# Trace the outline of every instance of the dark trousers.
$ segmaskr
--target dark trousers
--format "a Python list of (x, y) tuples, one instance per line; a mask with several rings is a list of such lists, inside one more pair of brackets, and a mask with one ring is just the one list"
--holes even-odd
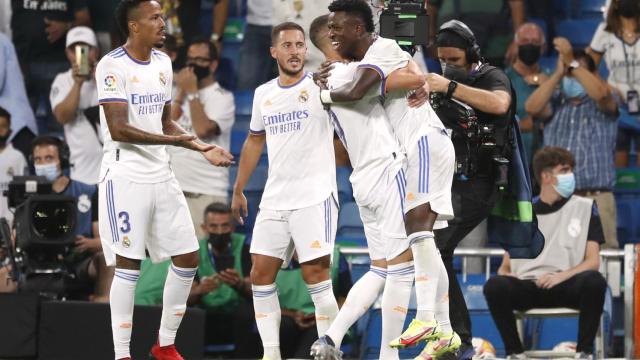
[(517, 332), (516, 321), (513, 311), (517, 310), (521, 311), (533, 308), (542, 308), (565, 307), (580, 310), (579, 321), (578, 338), (576, 352), (593, 353), (593, 345), (603, 308), (605, 292), (607, 285), (605, 279), (599, 272), (591, 270), (580, 273), (550, 289), (544, 289), (538, 288), (533, 280), (522, 280), (509, 276), (496, 276), (490, 279), (484, 286), (484, 293), (491, 313), (503, 340), (507, 354), (523, 353), (524, 349)]
[(268, 55), (271, 42), (271, 26), (260, 26), (248, 24), (245, 29), (244, 38), (240, 48), (238, 71), (238, 82), (237, 86), (238, 90), (249, 90), (253, 91), (255, 88), (277, 76), (275, 69), (275, 60)]
[(447, 270), (449, 280), (450, 318), (453, 330), (457, 332), (466, 345), (471, 345), (471, 323), (467, 307), (453, 267), (453, 253), (459, 242), (480, 223), (488, 216), (495, 202), (495, 186), (493, 180), (489, 178), (478, 178), (468, 181), (454, 181), (452, 188), (452, 201), (455, 218), (449, 222), (449, 226), (444, 229), (434, 231), (436, 243), (440, 251), (442, 259)]
[(281, 354), (283, 358), (310, 359), (310, 348), (314, 341), (318, 339), (318, 335), (316, 325), (306, 329), (300, 328), (292, 317), (282, 315), (280, 329), (280, 342)]
[(218, 344), (233, 343), (235, 347), (233, 357), (240, 359), (258, 358), (260, 351), (260, 339), (255, 326), (255, 317), (252, 303), (244, 299), (241, 299), (235, 312), (231, 313), (220, 313), (207, 311), (207, 319), (205, 327), (205, 334), (206, 344)]

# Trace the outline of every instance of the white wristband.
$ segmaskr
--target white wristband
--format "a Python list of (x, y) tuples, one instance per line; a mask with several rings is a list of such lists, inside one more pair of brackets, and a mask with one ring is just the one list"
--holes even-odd
[(329, 90), (321, 90), (320, 93), (320, 98), (322, 103), (325, 104), (330, 104), (333, 102), (331, 98), (331, 91)]

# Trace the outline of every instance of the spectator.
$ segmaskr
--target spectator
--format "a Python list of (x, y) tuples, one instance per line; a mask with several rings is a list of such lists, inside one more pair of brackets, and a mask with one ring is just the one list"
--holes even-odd
[(14, 47), (10, 39), (3, 34), (0, 34), (0, 106), (8, 111), (12, 116), (13, 131), (9, 139), (13, 143), (14, 147), (22, 152), (25, 157), (29, 156), (31, 142), (37, 133), (37, 128), (35, 118), (27, 97), (24, 85), (22, 74)]
[[(35, 139), (32, 144), (32, 160), (36, 175), (45, 177), (52, 182), (52, 188), (54, 193), (65, 195), (77, 199), (77, 214), (75, 230), (77, 239), (71, 253), (65, 258), (65, 262), (73, 270), (81, 292), (86, 292), (91, 300), (99, 302), (107, 302), (113, 273), (113, 267), (107, 267), (104, 258), (98, 228), (98, 193), (96, 185), (89, 185), (69, 178), (64, 173), (69, 168), (69, 149), (66, 143), (60, 139), (50, 136), (42, 136)], [(86, 295), (82, 293), (77, 296)]]
[[(243, 234), (234, 233), (234, 227), (229, 206), (222, 203), (211, 203), (204, 211), (204, 223), (199, 224), (206, 235), (199, 240), (200, 262), (197, 275), (189, 297), (189, 303), (198, 305), (207, 310), (207, 318), (205, 335), (207, 343), (233, 342), (235, 346), (235, 358), (254, 358), (258, 357), (259, 337), (252, 329), (254, 325), (253, 308), (251, 304), (251, 286), (249, 280), (249, 275), (251, 268), (251, 257)], [(163, 287), (170, 262), (169, 260), (159, 264), (152, 264), (149, 258), (141, 264), (141, 273), (136, 290), (135, 303), (141, 305), (157, 305), (162, 303)], [(229, 331), (231, 326), (234, 331)]]
[(526, 157), (530, 161), (535, 151), (541, 142), (541, 135), (542, 127), (539, 121), (525, 111), (525, 103), (527, 99), (540, 84), (548, 79), (551, 73), (550, 69), (542, 68), (539, 64), (539, 60), (545, 49), (545, 39), (543, 30), (536, 23), (525, 23), (519, 28), (514, 37), (514, 43), (517, 48), (517, 55), (515, 60), (505, 71), (511, 82), (516, 92), (517, 102), (517, 114), (519, 118), (519, 122), (521, 134), (526, 153)]
[[(167, 33), (173, 35), (176, 39), (178, 46), (182, 47), (193, 42), (200, 32), (199, 23), (201, 7), (201, 0), (179, 1), (181, 0), (160, 0), (163, 12), (166, 18), (166, 27)], [(213, 21), (210, 40), (220, 52), (226, 23), (228, 15), (229, 0), (215, 0), (215, 4), (212, 10)]]
[(275, 60), (270, 56), (268, 56), (271, 42), (271, 34), (273, 23), (272, 16), (273, 12), (272, 1), (268, 0), (248, 0), (247, 6), (248, 10), (247, 21), (243, 41), (240, 48), (238, 71), (238, 82), (237, 86), (238, 90), (248, 90), (252, 91), (260, 85), (268, 81), (276, 76), (275, 65)]
[[(187, 132), (195, 134), (202, 142), (214, 144), (226, 149), (230, 148), (230, 139), (231, 129), (235, 120), (235, 106), (233, 94), (223, 88), (216, 82), (215, 75), (218, 64), (217, 48), (203, 38), (197, 39), (188, 47), (186, 66), (175, 76), (176, 92), (172, 109), (171, 118), (179, 123)], [(190, 209), (198, 238), (204, 234), (197, 225), (200, 221), (198, 214), (202, 214), (206, 206), (213, 202), (227, 203), (227, 191), (229, 187), (229, 169), (221, 167), (212, 167), (199, 153), (176, 147), (169, 149), (172, 167), (185, 196)]]
[(13, 0), (12, 5), (12, 19), (11, 24), (13, 35), (13, 39), (26, 82), (27, 92), (32, 108), (36, 112), (38, 124), (38, 133), (41, 135), (61, 130), (53, 118), (48, 100), (53, 79), (55, 75), (68, 69), (69, 65), (65, 57), (65, 35), (71, 27), (81, 25), (90, 26), (90, 17), (85, 0), (57, 0), (37, 1), (33, 0), (17, 1)]
[(503, 340), (508, 359), (527, 359), (517, 331), (513, 310), (523, 311), (534, 308), (568, 307), (580, 310), (576, 360), (590, 358), (603, 307), (607, 283), (599, 271), (599, 247), (604, 241), (596, 204), (593, 200), (572, 194), (574, 185), (574, 158), (568, 150), (556, 147), (544, 147), (536, 153), (533, 164), (534, 174), (541, 187), (540, 197), (534, 200), (534, 210), (537, 214), (539, 227), (546, 240), (541, 254), (535, 259), (510, 259), (508, 253), (505, 254), (497, 275), (488, 280), (484, 287), (484, 293), (491, 313)]
[[(591, 57), (581, 50), (574, 50), (566, 38), (556, 38), (553, 45), (560, 54), (556, 70), (548, 81), (540, 85), (536, 91), (532, 93), (525, 105), (525, 110), (533, 115), (551, 119), (544, 129), (544, 145), (560, 146), (576, 154), (576, 194), (595, 199), (599, 208), (606, 241), (605, 247), (618, 248), (616, 232), (616, 210), (614, 196), (612, 192), (616, 179), (614, 160), (614, 153), (617, 128), (617, 106), (613, 95), (606, 83), (599, 77), (595, 64)], [(561, 91), (555, 88), (561, 83)]]
[[(281, 350), (283, 358), (309, 358), (310, 347), (318, 337), (316, 324), (314, 304), (307, 290), (307, 286), (303, 279), (300, 266), (297, 260), (297, 254), (295, 254), (288, 267), (278, 272), (276, 282), (282, 317), (280, 327)], [(334, 246), (331, 276), (334, 287), (334, 293), (339, 305), (343, 304), (352, 285), (348, 263), (340, 253), (339, 246)]]
[[(448, 20), (456, 19), (468, 25), (476, 37), (478, 44), (483, 51), (483, 55), (491, 65), (501, 67), (512, 36), (526, 20), (524, 0), (487, 0), (483, 1), (471, 0), (433, 0), (428, 2), (428, 9), (430, 20), (430, 36), (434, 41), (439, 27)], [(510, 51), (513, 54), (506, 54), (509, 59), (514, 58), (516, 49), (512, 47)], [(511, 22), (512, 28), (507, 25)]]
[(95, 31), (98, 44), (98, 48), (100, 51), (100, 58), (108, 53), (113, 49), (119, 46), (124, 42), (120, 34), (115, 20), (115, 16), (105, 16), (105, 14), (114, 14), (119, 0), (86, 0), (87, 2), (93, 29)]
[[(637, 106), (640, 80), (640, 62), (637, 58), (640, 48), (640, 3), (636, 0), (614, 0), (607, 12), (606, 21), (600, 24), (596, 31), (590, 46), (587, 50), (598, 66), (603, 58), (603, 56), (609, 70), (608, 82), (617, 92), (623, 105), (622, 107), (625, 112), (629, 112), (628, 99), (635, 96), (635, 104), (631, 106)], [(616, 149), (616, 167), (628, 167), (628, 158), (632, 141), (635, 145), (636, 152), (640, 147), (640, 134), (637, 129), (635, 131), (627, 128), (619, 128)], [(635, 118), (640, 122), (640, 112), (635, 112)], [(637, 165), (640, 166), (640, 157), (637, 157)]]
[[(97, 184), (102, 158), (102, 144), (96, 83), (94, 74), (98, 56), (97, 40), (93, 31), (89, 27), (80, 26), (72, 29), (67, 33), (66, 42), (66, 55), (71, 65), (70, 69), (57, 75), (52, 85), (50, 99), (55, 118), (64, 128), (65, 137), (70, 149), (71, 178), (87, 184)], [(90, 72), (84, 75), (78, 74), (77, 47), (86, 46), (89, 50), (87, 55)]]
[(11, 20), (11, 0), (0, 0), (0, 33), (4, 33), (7, 37), (11, 38), (11, 28), (10, 24)]
[(8, 190), (8, 185), (14, 176), (20, 176), (24, 174), (24, 171), (27, 166), (24, 156), (12, 146), (8, 140), (11, 134), (11, 115), (4, 108), (0, 107), (0, 218), (6, 218), (10, 225), (13, 220), (13, 214), (8, 207), (8, 199), (4, 194), (4, 190)]

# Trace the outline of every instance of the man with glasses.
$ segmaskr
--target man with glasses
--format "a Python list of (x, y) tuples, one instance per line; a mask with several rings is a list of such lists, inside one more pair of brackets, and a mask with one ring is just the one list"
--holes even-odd
[[(235, 120), (235, 107), (233, 94), (219, 85), (214, 76), (218, 65), (218, 51), (205, 37), (194, 39), (187, 49), (186, 67), (179, 71), (175, 77), (174, 103), (172, 107), (171, 118), (187, 131), (194, 134), (202, 141), (206, 143), (216, 144), (226, 149), (230, 148), (230, 139), (231, 129)], [(207, 161), (198, 154), (187, 149), (175, 147), (170, 149), (171, 165), (186, 198), (198, 237), (204, 236), (200, 227), (201, 215), (208, 204), (215, 202), (227, 203), (227, 191), (229, 183), (229, 172), (228, 168), (207, 166)]]

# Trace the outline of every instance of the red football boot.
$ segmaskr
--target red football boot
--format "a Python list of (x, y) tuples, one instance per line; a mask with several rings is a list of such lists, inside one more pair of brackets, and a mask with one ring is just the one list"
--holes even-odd
[(159, 341), (157, 341), (151, 350), (151, 355), (157, 360), (185, 360), (178, 352), (174, 344), (162, 347), (159, 345)]

